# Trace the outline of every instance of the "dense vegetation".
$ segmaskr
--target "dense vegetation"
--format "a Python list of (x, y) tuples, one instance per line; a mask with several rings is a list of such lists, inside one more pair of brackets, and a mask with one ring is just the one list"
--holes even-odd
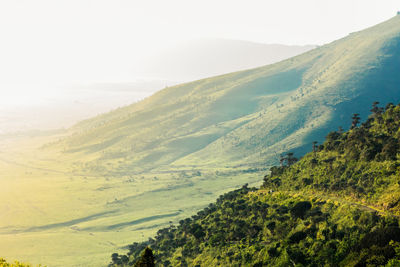
[[(24, 263), (17, 261), (12, 262), (14, 263), (7, 262), (5, 259), (1, 258), (0, 259), (0, 267), (32, 267), (32, 265), (30, 264)], [(39, 267), (42, 265), (37, 266)]]
[(400, 266), (400, 232), (398, 215), (399, 174), (400, 105), (388, 104), (385, 109), (378, 107), (378, 103), (374, 103), (371, 116), (360, 126), (358, 113), (354, 115), (351, 129), (347, 132), (340, 130), (329, 133), (324, 143), (318, 147), (314, 142), (313, 151), (297, 162), (293, 154), (289, 153), (281, 159), (281, 166), (271, 168), (271, 173), (265, 176), (263, 185), (261, 189), (245, 187), (222, 195), (217, 201), (190, 218), (180, 221), (178, 225), (159, 230), (155, 238), (143, 243), (134, 243), (130, 245), (128, 255), (113, 254), (111, 265), (134, 265), (144, 249), (149, 246), (153, 250), (156, 262), (160, 266), (266, 266)]
[(358, 127), (357, 113), (353, 118), (352, 128), (347, 133), (340, 130), (329, 133), (325, 142), (321, 145), (314, 148), (315, 152), (309, 153), (299, 162), (290, 167), (286, 166), (273, 167), (270, 174), (264, 177), (264, 187), (277, 190), (299, 190), (309, 193), (319, 192), (333, 196), (345, 196), (353, 201), (359, 201), (381, 211), (387, 211), (400, 216), (400, 192), (399, 188), (400, 180), (400, 161), (398, 157), (400, 153), (400, 105), (387, 104), (385, 109), (379, 107), (374, 103), (371, 116)]
[[(143, 243), (135, 243), (129, 246), (130, 251), (124, 263), (133, 264), (145, 246), (151, 246), (155, 253), (157, 263), (162, 266), (213, 266), (217, 265), (228, 266), (234, 265), (277, 266), (307, 265), (312, 266), (336, 266), (340, 264), (356, 266), (364, 266), (368, 264), (386, 264), (389, 259), (399, 256), (400, 229), (396, 217), (383, 217), (373, 212), (360, 210), (356, 207), (326, 201), (316, 198), (295, 197), (282, 193), (269, 194), (268, 192), (245, 187), (239, 190), (221, 196), (218, 201), (191, 218), (181, 221), (178, 227), (173, 226), (160, 230), (155, 238)], [(114, 258), (114, 263), (120, 263), (117, 258)]]

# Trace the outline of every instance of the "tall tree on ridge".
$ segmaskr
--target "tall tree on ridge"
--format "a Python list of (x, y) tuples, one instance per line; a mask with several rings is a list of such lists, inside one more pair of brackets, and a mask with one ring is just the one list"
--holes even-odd
[(358, 113), (354, 113), (352, 117), (352, 124), (351, 129), (352, 129), (356, 128), (360, 121), (360, 117)]

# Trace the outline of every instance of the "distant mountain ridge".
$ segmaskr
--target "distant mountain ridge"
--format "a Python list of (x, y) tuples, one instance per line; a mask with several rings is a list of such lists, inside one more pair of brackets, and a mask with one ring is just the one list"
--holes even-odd
[(240, 40), (218, 39), (199, 39), (181, 43), (174, 47), (170, 47), (163, 52), (150, 56), (145, 64), (135, 71), (143, 75), (147, 74), (153, 76), (166, 78), (179, 81), (197, 80), (198, 79), (257, 67), (278, 62), (283, 60), (306, 52), (316, 47), (316, 45), (300, 45), (266, 44)]

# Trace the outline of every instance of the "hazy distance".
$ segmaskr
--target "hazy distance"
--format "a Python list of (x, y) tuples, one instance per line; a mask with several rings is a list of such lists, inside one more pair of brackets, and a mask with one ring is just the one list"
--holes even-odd
[(150, 75), (167, 79), (179, 81), (183, 81), (193, 80), (210, 77), (231, 72), (257, 67), (274, 63), (294, 56), (303, 53), (316, 47), (315, 45), (306, 45), (302, 46), (298, 45), (264, 44), (246, 41), (221, 39), (200, 39), (183, 42), (182, 44), (166, 49), (162, 52), (148, 57), (148, 60), (138, 69), (134, 71), (145, 76)]
[(133, 72), (138, 79), (130, 82), (68, 84), (39, 86), (27, 84), (23, 87), (3, 86), (2, 90), (8, 91), (7, 97), (0, 101), (0, 133), (18, 132), (33, 130), (48, 130), (68, 127), (79, 121), (140, 100), (165, 87), (180, 83), (273, 63), (307, 51), (315, 47), (310, 45), (306, 46), (269, 45), (243, 41), (210, 39), (202, 39), (195, 41), (182, 43), (150, 57), (148, 61), (140, 65), (135, 65)]
[[(218, 1), (207, 0), (199, 2), (179, 0), (163, 1), (119, 1), (101, 0), (97, 1), (75, 0), (62, 1), (35, 0), (0, 1), (0, 132), (67, 127), (77, 121), (141, 99), (164, 87), (177, 83), (263, 65), (278, 61), (309, 49), (309, 44), (321, 45), (386, 20), (394, 15), (400, 8), (399, 0), (386, 0), (384, 6), (380, 0), (326, 1), (314, 0), (296, 1), (292, 0), (272, 1), (253, 0), (249, 1), (222, 0)], [(284, 44), (289, 46), (274, 48), (265, 44)]]

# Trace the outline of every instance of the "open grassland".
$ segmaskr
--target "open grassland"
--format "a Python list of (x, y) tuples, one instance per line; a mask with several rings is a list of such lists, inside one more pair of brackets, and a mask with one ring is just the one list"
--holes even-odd
[(43, 140), (36, 138), (3, 139), (0, 157), (0, 250), (4, 258), (28, 261), (34, 264), (41, 263), (51, 266), (74, 266), (79, 261), (80, 266), (101, 266), (108, 262), (112, 251), (125, 251), (123, 247), (135, 240), (142, 241), (153, 235), (159, 227), (167, 226), (193, 214), (223, 193), (235, 187), (234, 185), (261, 181), (258, 174), (246, 174), (239, 171), (211, 170), (201, 172), (195, 169), (169, 172), (153, 172), (137, 174), (131, 173), (121, 177), (88, 176), (66, 168), (70, 162), (60, 161), (58, 155), (45, 152), (38, 154), (36, 147)]

